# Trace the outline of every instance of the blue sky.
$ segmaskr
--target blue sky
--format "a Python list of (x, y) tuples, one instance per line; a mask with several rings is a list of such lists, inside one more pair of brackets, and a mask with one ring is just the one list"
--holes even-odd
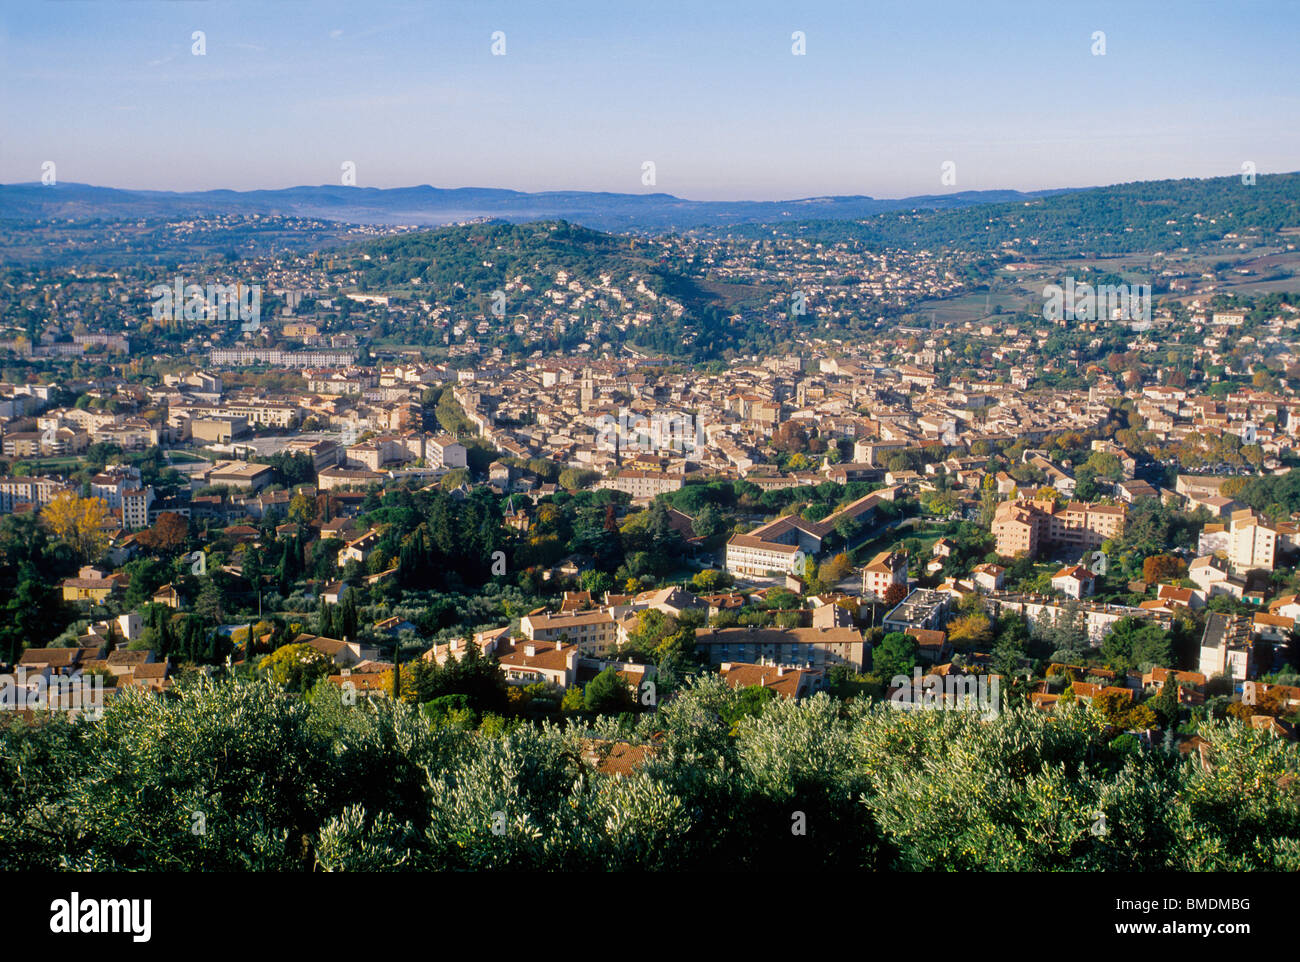
[[(54, 160), (60, 180), (130, 188), (243, 190), (339, 182), (341, 163), (354, 161), (359, 185), (662, 191), (697, 199), (776, 199), (833, 194), (908, 195), (970, 189), (1080, 186), (1167, 177), (1233, 175), (1251, 160), (1261, 173), (1300, 169), (1300, 2), (1273, 2), (917, 2), (671, 2), (664, 0), (393, 2), (74, 0), (0, 0), (0, 183), (39, 180), (42, 161)], [(206, 56), (190, 54), (195, 30), (206, 32)], [(491, 34), (506, 34), (506, 56), (491, 55)], [(641, 184), (645, 160), (656, 164), (656, 186)], [(790, 53), (795, 30), (806, 34), (805, 56)], [(1091, 54), (1096, 30), (1106, 32), (1106, 55)], [(956, 164), (956, 185), (941, 184), (941, 166)]]

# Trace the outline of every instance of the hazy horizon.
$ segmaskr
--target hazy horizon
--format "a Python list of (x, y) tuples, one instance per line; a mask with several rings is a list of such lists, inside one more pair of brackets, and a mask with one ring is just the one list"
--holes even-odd
[[(55, 161), (59, 180), (131, 190), (268, 190), (339, 183), (342, 163), (355, 163), (357, 187), (450, 184), (536, 192), (572, 190), (670, 194), (684, 199), (771, 201), (836, 196), (894, 198), (984, 190), (1053, 190), (1161, 179), (1235, 175), (1248, 160), (1261, 174), (1300, 169), (1300, 72), (1289, 41), (1300, 26), (1300, 7), (1268, 0), (1222, 8), (1197, 3), (1166, 11), (1146, 4), (1096, 3), (1084, 12), (1003, 0), (978, 6), (816, 3), (805, 9), (758, 1), (744, 15), (672, 2), (625, 10), (579, 0), (520, 10), (496, 1), (466, 7), (408, 2), (368, 4), (364, 27), (346, 3), (66, 2), (0, 10), (0, 183), (38, 182), (44, 162)], [(655, 183), (642, 183), (644, 162), (655, 163)], [(1105, 32), (1105, 55), (1095, 55), (1095, 32)], [(504, 55), (492, 54), (495, 32), (503, 32)], [(793, 32), (802, 31), (804, 54), (794, 55)], [(944, 163), (954, 163), (954, 182), (940, 180)], [(203, 31), (203, 55), (194, 55), (194, 31)]]
[[(683, 201), (705, 203), (775, 203), (858, 197), (885, 201), (954, 194), (1012, 191), (1028, 194), (1044, 191), (1079, 191), (1122, 186), (1127, 183), (1139, 183), (1143, 181), (1085, 184), (1055, 188), (1004, 187), (992, 188), (970, 188), (895, 196), (830, 194), (768, 198), (744, 197), (728, 198), (685, 196), (664, 191), (608, 191), (600, 188), (562, 187), (535, 191), (489, 184), (467, 184), (451, 186), (424, 183), (418, 184), (398, 184), (390, 186), (358, 185), (347, 189), (392, 190), (407, 190), (425, 188), (448, 191), (467, 190), (505, 191), (526, 194), (563, 193), (579, 193), (590, 194), (613, 193), (623, 196), (670, 196)], [(287, 185), (240, 188), (224, 187), (209, 187), (186, 190), (146, 187), (126, 187), (110, 184), (98, 184), (59, 180), (57, 186), (76, 186), (144, 193), (187, 194), (221, 192), (241, 194), (303, 189), (338, 188), (344, 186), (337, 183), (304, 183)], [(1238, 172), (1226, 175), (1211, 175), (1207, 177), (1152, 177), (1144, 180), (1157, 181), (1185, 179), (1202, 180), (1218, 176), (1235, 176)], [(0, 183), (0, 187), (43, 186), (39, 180)], [(1299, 170), (1259, 171), (1260, 176), (1296, 174)]]

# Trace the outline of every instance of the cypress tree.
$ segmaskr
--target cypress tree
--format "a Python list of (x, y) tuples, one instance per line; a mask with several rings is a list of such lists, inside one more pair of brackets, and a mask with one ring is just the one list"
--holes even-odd
[(350, 638), (356, 636), (358, 625), (358, 614), (355, 604), (353, 590), (349, 588), (345, 590), (339, 606), (340, 610), (336, 626), (341, 633)]

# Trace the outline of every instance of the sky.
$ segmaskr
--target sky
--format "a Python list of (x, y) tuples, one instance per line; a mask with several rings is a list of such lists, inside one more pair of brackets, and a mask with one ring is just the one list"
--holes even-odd
[[(1072, 2), (1068, 0), (821, 2), (817, 0), (564, 0), (417, 2), (302, 0), (0, 0), (0, 183), (34, 182), (52, 160), (59, 180), (141, 190), (253, 189), (341, 183), (343, 163), (354, 163), (357, 186), (501, 187), (529, 191), (572, 189), (671, 194), (698, 200), (780, 199), (853, 194), (893, 197), (1000, 188), (1031, 190), (1167, 178), (1234, 175), (1249, 161), (1262, 174), (1300, 169), (1300, 3), (1289, 0)], [(491, 52), (496, 31), (504, 33), (505, 55)], [(193, 54), (195, 30), (204, 34), (205, 54)], [(654, 163), (654, 184), (643, 183), (645, 162)], [(805, 54), (791, 52), (801, 30)]]

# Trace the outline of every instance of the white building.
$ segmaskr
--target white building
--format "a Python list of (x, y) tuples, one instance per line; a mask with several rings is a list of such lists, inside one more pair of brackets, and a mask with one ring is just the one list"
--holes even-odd
[(1228, 555), (1232, 565), (1238, 572), (1254, 569), (1274, 570), (1278, 537), (1277, 530), (1257, 519), (1248, 508), (1233, 513), (1230, 521)]
[(467, 467), (466, 448), (449, 435), (444, 434), (430, 439), (426, 443), (426, 459), (433, 467), (458, 468)]
[(1212, 613), (1208, 617), (1201, 644), (1198, 671), (1208, 678), (1224, 674), (1238, 683), (1250, 677), (1254, 668), (1250, 621), (1244, 618), (1220, 613)]

